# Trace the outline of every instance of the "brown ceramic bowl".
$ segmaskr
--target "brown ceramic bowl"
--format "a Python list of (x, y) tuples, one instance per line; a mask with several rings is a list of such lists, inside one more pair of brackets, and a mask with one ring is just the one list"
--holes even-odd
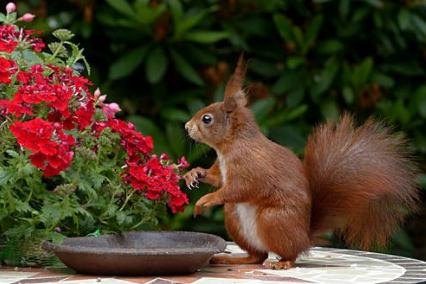
[(213, 254), (221, 252), (225, 249), (226, 243), (222, 238), (213, 235), (202, 233), (178, 231), (174, 232), (130, 232), (117, 235), (105, 235), (98, 237), (89, 237), (67, 238), (59, 246), (49, 242), (43, 242), (43, 248), (54, 252), (64, 264), (80, 273), (100, 275), (145, 275), (188, 274), (193, 273), (208, 263)]

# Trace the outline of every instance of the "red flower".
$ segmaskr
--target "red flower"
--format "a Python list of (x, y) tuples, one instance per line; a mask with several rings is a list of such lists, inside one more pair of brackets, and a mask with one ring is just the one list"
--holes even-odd
[(152, 137), (148, 136), (144, 136), (139, 132), (136, 131), (134, 125), (131, 123), (127, 123), (121, 120), (117, 119), (112, 119), (107, 124), (112, 130), (120, 134), (122, 140), (122, 144), (124, 148), (125, 148), (130, 160), (138, 160), (143, 157), (149, 154), (153, 149), (153, 142)]
[(22, 30), (24, 29), (19, 30), (16, 26), (8, 25), (0, 25), (0, 51), (9, 52), (7, 53), (13, 52), (16, 47), (20, 42), (24, 42), (30, 44), (33, 50), (37, 52), (41, 52), (45, 46), (44, 42), (40, 38), (33, 36), (42, 33), (35, 30)]
[(32, 163), (43, 171), (45, 176), (51, 176), (56, 175), (70, 166), (74, 154), (71, 148), (75, 143), (74, 138), (70, 135), (66, 135), (62, 130), (60, 124), (52, 124), (40, 118), (36, 118), (25, 122), (16, 121), (10, 126), (10, 130), (14, 135), (21, 146), (31, 151), (30, 159)]
[(20, 71), (19, 71), (17, 75), (17, 78), (18, 82), (25, 84), (28, 84), (30, 81), (32, 77), (31, 73), (30, 72)]
[(11, 82), (10, 76), (16, 72), (16, 65), (14, 61), (6, 59), (7, 58), (1, 57), (0, 58), (0, 83), (2, 83), (7, 84)]
[(0, 51), (9, 53), (13, 52), (18, 44), (17, 38), (19, 37), (19, 34), (14, 26), (8, 25), (3, 25), (1, 26), (0, 27)]
[(0, 40), (0, 51), (3, 52), (9, 53), (13, 52), (18, 44), (18, 42), (12, 41)]
[(173, 213), (183, 210), (185, 204), (189, 203), (187, 196), (180, 189), (178, 183), (179, 177), (175, 172), (172, 166), (163, 165), (160, 160), (154, 155), (143, 165), (133, 162), (128, 162), (128, 173), (125, 179), (132, 187), (145, 193), (145, 197), (151, 200), (157, 200), (167, 195), (168, 200), (168, 205), (171, 209)]

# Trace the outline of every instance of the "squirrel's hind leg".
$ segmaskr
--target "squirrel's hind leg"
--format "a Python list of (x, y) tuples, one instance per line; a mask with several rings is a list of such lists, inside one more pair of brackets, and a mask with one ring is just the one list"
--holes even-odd
[(272, 269), (288, 269), (294, 266), (294, 263), (299, 254), (310, 249), (311, 243), (309, 236), (309, 218), (304, 214), (303, 210), (298, 209), (294, 210), (290, 210), (289, 208), (273, 207), (265, 208), (259, 212), (258, 221), (258, 230), (260, 235), (265, 242), (265, 244), (269, 251), (273, 252), (279, 256), (280, 260), (276, 261), (270, 260), (266, 260), (264, 263), (265, 268)]

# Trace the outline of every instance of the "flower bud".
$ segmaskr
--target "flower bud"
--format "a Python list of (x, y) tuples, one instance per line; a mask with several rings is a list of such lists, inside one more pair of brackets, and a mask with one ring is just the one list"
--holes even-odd
[(107, 96), (105, 95), (101, 95), (98, 100), (98, 101), (102, 103), (105, 102)]
[(182, 156), (178, 161), (178, 168), (185, 169), (189, 167), (190, 165), (188, 161), (186, 160), (185, 156)]
[(101, 96), (101, 92), (99, 88), (97, 88), (94, 93), (94, 96), (96, 99), (100, 97)]
[(169, 156), (165, 153), (162, 153), (160, 156), (160, 160), (170, 160)]
[(9, 2), (6, 6), (6, 10), (8, 14), (11, 13), (15, 12), (16, 10), (16, 6), (13, 2)]
[(30, 13), (25, 13), (23, 16), (18, 19), (18, 21), (31, 22), (32, 22), (35, 17), (35, 15)]

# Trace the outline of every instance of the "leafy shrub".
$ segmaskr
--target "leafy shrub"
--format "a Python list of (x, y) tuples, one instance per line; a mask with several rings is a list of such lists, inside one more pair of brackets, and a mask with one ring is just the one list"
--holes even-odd
[[(238, 55), (243, 51), (249, 59), (248, 85), (247, 90), (252, 99), (252, 107), (262, 128), (269, 137), (302, 155), (307, 135), (315, 124), (324, 119), (336, 119), (343, 110), (350, 110), (362, 119), (370, 115), (382, 117), (407, 134), (422, 166), (419, 178), (422, 188), (426, 187), (425, 163), (426, 143), (426, 118), (425, 49), (426, 27), (425, 6), (422, 1), (364, 0), (357, 1), (343, 0), (284, 1), (280, 0), (199, 1), (182, 0), (109, 0), (105, 1), (55, 1), (45, 6), (34, 4), (40, 9), (46, 8), (47, 19), (36, 23), (41, 26), (69, 27), (81, 37), (93, 67), (94, 78), (110, 96), (121, 102), (127, 116), (140, 130), (155, 137), (157, 151), (168, 151), (173, 158), (188, 152), (191, 163), (209, 166), (214, 156), (203, 147), (187, 142), (182, 125), (195, 111), (214, 100), (221, 99), (224, 82)], [(222, 222), (223, 215), (221, 209), (215, 209), (204, 219), (191, 220), (190, 207), (185, 213), (175, 217), (172, 228), (189, 228), (224, 234)], [(403, 230), (394, 239), (400, 253), (414, 252), (414, 247)], [(194, 200), (203, 193), (204, 189), (190, 195)]]
[(92, 93), (90, 81), (72, 68), (81, 60), (88, 66), (79, 47), (69, 40), (74, 36), (70, 31), (61, 29), (52, 33), (57, 40), (47, 45), (51, 52), (43, 52), (45, 45), (35, 31), (20, 28), (14, 24), (20, 21), (31, 21), (34, 16), (28, 13), (17, 20), (13, 4), (8, 4), (8, 14), (0, 14), (0, 78), (0, 134), (2, 138), (0, 145), (0, 237), (2, 247), (0, 261), (16, 265), (28, 265), (41, 259), (29, 258), (42, 240), (49, 239), (59, 241), (65, 236), (80, 236), (99, 231), (103, 233), (158, 228), (160, 224), (159, 220), (166, 217), (166, 205), (175, 213), (182, 210), (188, 199), (179, 187), (179, 171), (189, 165), (183, 157), (176, 165), (164, 154), (159, 156), (152, 154), (153, 139), (136, 131), (133, 125), (114, 117), (120, 109), (116, 103), (105, 104), (106, 95), (101, 95), (99, 89)]

